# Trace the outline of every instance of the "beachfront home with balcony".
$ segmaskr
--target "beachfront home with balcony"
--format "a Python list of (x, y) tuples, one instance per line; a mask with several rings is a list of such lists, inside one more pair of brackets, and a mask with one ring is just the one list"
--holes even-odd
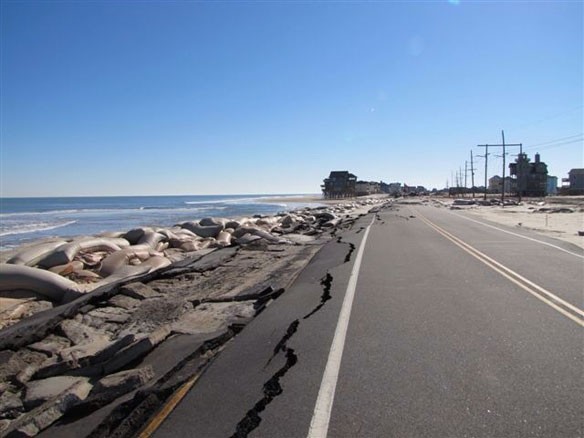
[(323, 195), (325, 199), (332, 199), (351, 198), (356, 196), (356, 186), (357, 176), (347, 171), (331, 171), (329, 177), (323, 180), (323, 185), (321, 185)]

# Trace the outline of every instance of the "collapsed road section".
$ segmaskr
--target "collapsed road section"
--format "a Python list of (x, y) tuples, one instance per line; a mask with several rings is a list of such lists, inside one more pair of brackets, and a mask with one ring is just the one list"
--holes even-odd
[[(2, 331), (0, 341), (2, 361), (0, 365), (1, 396), (0, 421), (8, 426), (0, 435), (7, 436), (29, 435), (56, 436), (101, 436), (111, 435), (120, 426), (130, 434), (185, 380), (208, 365), (221, 346), (234, 336), (272, 301), (276, 300), (318, 249), (320, 245), (252, 245), (220, 249), (202, 257), (184, 261), (131, 283), (99, 289), (75, 301), (34, 316)], [(134, 421), (134, 430), (123, 423), (135, 411), (144, 411)]]
[[(276, 436), (278, 427), (275, 417), (281, 417), (283, 408), (290, 403), (298, 406), (297, 390), (313, 400), (305, 406), (313, 405), (315, 395), (310, 393), (319, 390), (316, 382), (321, 378), (335, 323), (351, 269), (351, 255), (363, 236), (356, 232), (360, 228), (351, 226), (343, 230), (339, 229), (336, 238), (323, 246), (295, 281), (279, 299), (271, 304), (269, 310), (249, 324), (233, 343), (228, 346), (200, 378), (195, 387), (166, 419), (154, 434), (156, 438), (190, 436), (221, 437)], [(305, 354), (315, 349), (312, 342), (325, 352), (316, 364), (314, 354)], [(360, 217), (354, 225), (366, 224), (368, 217)], [(305, 378), (314, 380), (315, 384), (306, 386)], [(299, 385), (293, 383), (299, 379), (304, 381)]]

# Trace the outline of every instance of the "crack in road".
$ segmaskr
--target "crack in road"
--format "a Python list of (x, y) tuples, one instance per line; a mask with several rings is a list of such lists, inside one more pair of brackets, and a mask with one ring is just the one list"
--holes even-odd
[(343, 238), (339, 236), (337, 239), (337, 243), (341, 243), (344, 244), (349, 245), (349, 250), (346, 256), (345, 255), (344, 263), (348, 263), (351, 259), (352, 254), (356, 248), (354, 244), (350, 242), (345, 242), (341, 239)]
[[(263, 391), (264, 395), (236, 426), (236, 432), (229, 438), (247, 438), (248, 434), (259, 426), (262, 420), (260, 415), (273, 400), (283, 392), (280, 380), (298, 361), (298, 357), (295, 353), (294, 349), (288, 347), (287, 344), (297, 331), (301, 322), (297, 318), (289, 326), (286, 332), (274, 349), (272, 355), (266, 364), (266, 368), (271, 362), (280, 352), (284, 352), (286, 357), (286, 364), (276, 372), (263, 386)], [(323, 288), (320, 303), (309, 313), (302, 318), (308, 319), (322, 308), (328, 300), (332, 298), (330, 292), (333, 280), (333, 276), (329, 272), (320, 280), (320, 284)]]
[(332, 298), (330, 292), (332, 284), (333, 278), (331, 274), (327, 272), (326, 276), (321, 279), (320, 284), (323, 288), (323, 292), (321, 296), (321, 300), (319, 304), (309, 313), (302, 318), (307, 319), (317, 312), (323, 307), (326, 302)]
[[(236, 432), (230, 438), (247, 438), (249, 433), (258, 427), (262, 420), (259, 414), (265, 410), (268, 405), (272, 402), (274, 398), (282, 394), (283, 390), (279, 380), (298, 362), (298, 358), (293, 349), (287, 347), (286, 343), (296, 330), (297, 325), (289, 335), (290, 329), (294, 323), (293, 321), (286, 334), (283, 338), (284, 342), (278, 347), (286, 353), (286, 364), (276, 372), (263, 386), (263, 390), (264, 396), (255, 404), (253, 408), (248, 411), (243, 419), (236, 425)], [(298, 320), (294, 321), (298, 324)]]
[[(247, 438), (249, 434), (259, 426), (262, 420), (260, 415), (275, 398), (283, 393), (283, 389), (280, 383), (280, 379), (285, 376), (290, 369), (298, 363), (298, 357), (293, 349), (288, 347), (288, 342), (296, 333), (301, 322), (297, 318), (288, 327), (285, 334), (276, 345), (270, 358), (264, 368), (268, 366), (277, 355), (281, 352), (285, 353), (286, 361), (285, 365), (281, 368), (267, 381), (263, 384), (263, 397), (248, 411), (243, 419), (238, 422), (235, 433), (229, 438)], [(323, 291), (320, 298), (320, 303), (311, 311), (301, 319), (306, 320), (322, 309), (326, 302), (332, 299), (331, 290), (333, 281), (333, 277), (328, 271), (325, 276), (321, 278), (320, 283), (322, 287)], [(336, 238), (338, 243), (349, 245), (349, 250), (345, 257), (343, 263), (348, 263), (351, 259), (352, 254), (357, 247), (351, 242), (344, 242), (340, 236)], [(363, 227), (358, 232), (362, 231)]]
[(286, 333), (278, 343), (274, 349), (273, 354), (267, 362), (266, 367), (270, 364), (274, 357), (280, 352), (285, 352), (286, 350), (287, 341), (295, 334), (298, 328), (299, 324), (299, 319), (293, 321), (288, 328)]

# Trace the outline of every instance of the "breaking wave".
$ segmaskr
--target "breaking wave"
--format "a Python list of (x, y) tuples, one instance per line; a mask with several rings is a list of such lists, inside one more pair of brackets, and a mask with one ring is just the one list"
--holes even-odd
[(33, 233), (41, 231), (45, 231), (65, 227), (71, 225), (78, 221), (73, 220), (55, 224), (53, 224), (42, 222), (38, 223), (20, 224), (10, 229), (0, 231), (0, 236), (23, 234)]

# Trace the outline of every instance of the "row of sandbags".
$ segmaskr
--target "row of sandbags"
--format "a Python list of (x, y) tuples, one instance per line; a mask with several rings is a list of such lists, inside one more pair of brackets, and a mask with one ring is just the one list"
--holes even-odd
[(142, 275), (172, 264), (165, 252), (170, 249), (188, 252), (204, 249), (229, 246), (235, 243), (244, 244), (257, 239), (265, 239), (271, 242), (283, 243), (285, 240), (273, 235), (268, 231), (279, 222), (271, 218), (232, 221), (225, 219), (207, 218), (197, 222), (186, 222), (170, 228), (137, 228), (124, 233), (109, 233), (96, 237), (82, 237), (71, 241), (61, 240), (41, 243), (28, 247), (12, 256), (5, 264), (0, 264), (0, 292), (11, 291), (31, 290), (55, 302), (69, 301), (82, 293), (107, 283), (138, 275)]
[(126, 232), (108, 233), (99, 236), (77, 238), (70, 241), (60, 240), (40, 243), (17, 253), (4, 264), (0, 264), (0, 291), (31, 290), (46, 296), (54, 302), (68, 301), (82, 293), (93, 289), (104, 284), (148, 273), (171, 264), (170, 252), (190, 252), (205, 249), (247, 244), (260, 239), (273, 243), (291, 243), (283, 237), (291, 232), (312, 235), (320, 233), (321, 229), (338, 225), (340, 214), (345, 214), (365, 203), (361, 202), (340, 205), (330, 208), (305, 209), (269, 217), (244, 218), (240, 220), (232, 220), (221, 218), (209, 218), (181, 223), (169, 228), (137, 228)]

